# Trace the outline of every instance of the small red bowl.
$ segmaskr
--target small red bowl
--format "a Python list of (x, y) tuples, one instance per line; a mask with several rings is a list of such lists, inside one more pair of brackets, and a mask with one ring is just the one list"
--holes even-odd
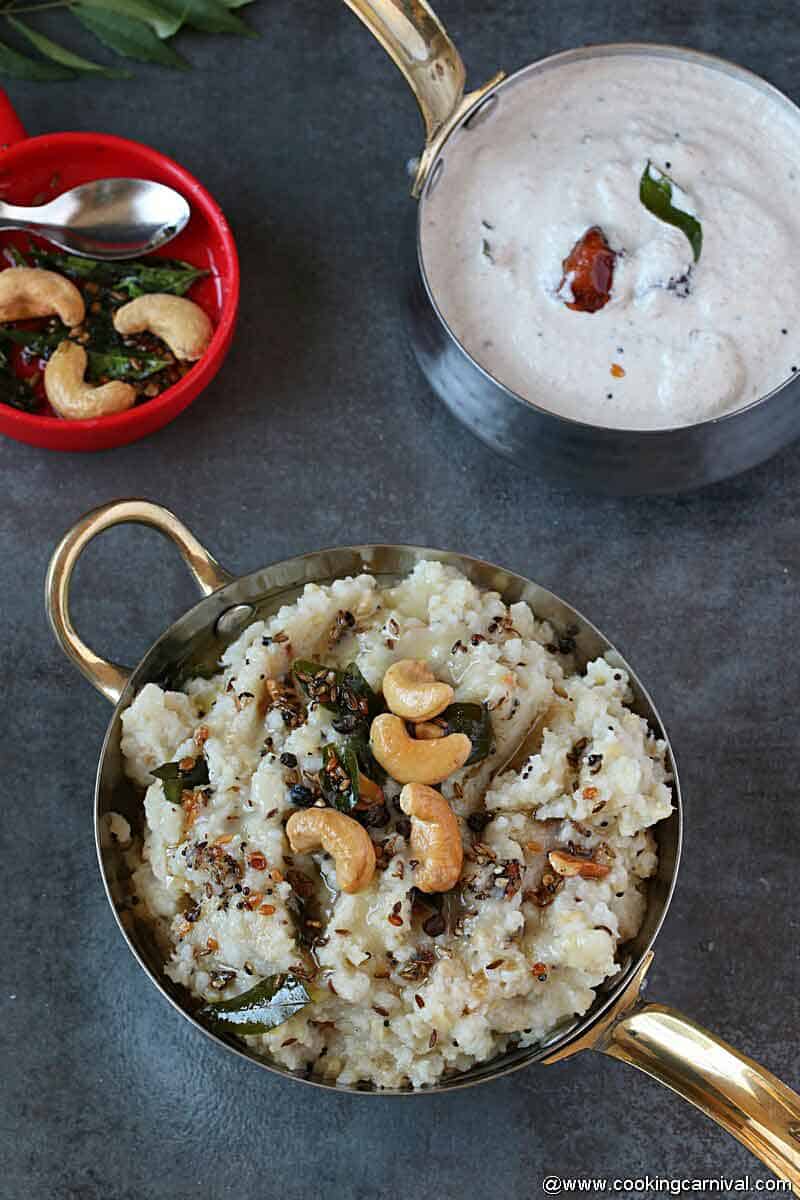
[[(135, 442), (171, 421), (198, 396), (219, 370), (232, 342), (239, 297), (239, 265), (234, 240), (221, 209), (198, 181), (177, 163), (147, 146), (114, 136), (92, 133), (60, 133), (28, 138), (6, 95), (0, 89), (0, 199), (17, 204), (39, 203), (76, 185), (107, 177), (139, 177), (168, 184), (184, 195), (193, 211), (186, 229), (164, 249), (164, 256), (184, 259), (211, 272), (209, 276), (194, 286), (190, 296), (205, 309), (216, 329), (208, 350), (181, 380), (156, 397), (122, 413), (91, 420), (67, 421), (48, 411), (30, 415), (0, 403), (0, 433), (29, 444), (62, 451), (95, 451)], [(3, 234), (0, 245), (21, 244), (17, 234)]]

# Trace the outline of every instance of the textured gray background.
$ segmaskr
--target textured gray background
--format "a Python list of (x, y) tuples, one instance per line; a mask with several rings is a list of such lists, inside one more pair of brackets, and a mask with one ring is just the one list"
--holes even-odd
[[(194, 37), (183, 44), (196, 66), (187, 76), (138, 68), (135, 81), (9, 86), (29, 130), (100, 129), (148, 141), (198, 173), (223, 205), (238, 239), (243, 268), (241, 319), (233, 353), (213, 387), (173, 425), (138, 445), (96, 456), (57, 455), (4, 440), (0, 443), (3, 617), (3, 962), (0, 1004), (3, 1126), (0, 1196), (94, 1200), (351, 1197), (540, 1195), (542, 1175), (767, 1175), (737, 1144), (655, 1083), (612, 1061), (587, 1055), (555, 1068), (532, 1069), (464, 1093), (400, 1102), (323, 1094), (265, 1075), (216, 1049), (175, 1016), (137, 969), (106, 908), (92, 850), (91, 795), (95, 763), (109, 713), (106, 704), (62, 659), (45, 626), (40, 593), (48, 555), (64, 528), (89, 507), (119, 495), (144, 494), (173, 506), (237, 572), (325, 544), (384, 539), (441, 545), (494, 559), (551, 587), (590, 615), (638, 666), (671, 731), (687, 797), (688, 837), (680, 888), (659, 944), (650, 991), (707, 1023), (798, 1087), (797, 716), (800, 688), (797, 618), (799, 446), (745, 477), (680, 499), (598, 500), (552, 491), (493, 457), (432, 403), (403, 343), (400, 276), (408, 207), (403, 162), (419, 148), (420, 130), (411, 97), (352, 14), (332, 0), (262, 0), (246, 11), (263, 36), (259, 42)], [(441, 11), (466, 56), (472, 80), (580, 42), (644, 38), (694, 45), (741, 61), (799, 99), (797, 8), (788, 0), (758, 5), (696, 0), (632, 5), (442, 0)], [(76, 617), (96, 649), (130, 662), (195, 598), (174, 554), (152, 533), (120, 529), (92, 547), (77, 573)]]

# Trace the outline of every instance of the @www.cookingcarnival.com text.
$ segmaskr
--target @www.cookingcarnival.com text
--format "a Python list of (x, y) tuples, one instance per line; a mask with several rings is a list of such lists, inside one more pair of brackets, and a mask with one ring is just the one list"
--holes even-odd
[(542, 1181), (542, 1188), (545, 1195), (595, 1194), (652, 1196), (657, 1195), (673, 1195), (677, 1196), (693, 1194), (730, 1195), (791, 1195), (791, 1183), (774, 1178), (756, 1179), (746, 1175), (735, 1177), (718, 1176), (699, 1178), (686, 1178), (655, 1176), (605, 1178), (571, 1177), (548, 1175)]

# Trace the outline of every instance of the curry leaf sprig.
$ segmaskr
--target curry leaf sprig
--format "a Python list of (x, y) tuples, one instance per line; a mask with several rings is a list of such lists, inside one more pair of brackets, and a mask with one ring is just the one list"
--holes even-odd
[[(64, 10), (105, 47), (121, 57), (173, 69), (189, 69), (191, 64), (174, 49), (170, 41), (183, 27), (211, 34), (235, 34), (252, 37), (257, 35), (235, 10), (252, 0), (7, 0), (0, 4), (0, 13), (15, 45), (0, 41), (0, 76), (43, 82), (92, 75), (110, 79), (129, 78), (131, 74), (128, 70), (87, 58), (50, 38), (29, 22), (28, 18), (52, 10)], [(24, 52), (22, 48), (37, 51), (37, 58)]]
[(692, 215), (673, 205), (673, 189), (678, 187), (671, 178), (648, 160), (640, 179), (639, 196), (641, 203), (654, 217), (679, 229), (683, 232), (690, 244), (695, 262), (699, 261), (702, 248), (703, 236), (701, 223)]
[[(34, 266), (55, 271), (77, 281), (110, 288), (131, 300), (147, 293), (166, 293), (182, 296), (200, 279), (208, 275), (208, 271), (180, 260), (167, 259), (137, 260), (122, 262), (105, 262), (61, 252), (48, 251), (32, 243), (28, 250)], [(15, 265), (26, 265), (24, 259)]]

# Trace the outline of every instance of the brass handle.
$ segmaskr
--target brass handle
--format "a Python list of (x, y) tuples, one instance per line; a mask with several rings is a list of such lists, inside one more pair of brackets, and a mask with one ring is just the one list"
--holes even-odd
[(412, 191), (413, 196), (419, 196), (433, 162), (444, 139), (466, 110), (504, 77), (501, 71), (482, 88), (464, 97), (466, 73), (462, 59), (437, 17), (425, 0), (344, 0), (381, 44), (403, 74), (416, 98), (425, 125), (426, 145), (418, 163)]
[(632, 1065), (668, 1086), (725, 1128), (800, 1196), (800, 1097), (766, 1069), (677, 1011), (661, 1004), (646, 1004), (627, 1014), (612, 1026), (593, 1048)]
[(587, 1048), (598, 1051), (633, 1065), (678, 1093), (734, 1136), (800, 1196), (800, 1097), (764, 1068), (688, 1018), (667, 1006), (643, 1003), (639, 994), (654, 957), (651, 951), (645, 955), (613, 1006), (580, 1036), (543, 1059), (548, 1064), (563, 1060)]
[(149, 526), (166, 536), (175, 544), (202, 594), (206, 597), (235, 578), (227, 572), (172, 512), (161, 506), (142, 499), (127, 499), (108, 503), (87, 513), (62, 538), (51, 558), (45, 582), (45, 605), (52, 629), (65, 654), (103, 695), (114, 704), (118, 703), (130, 676), (130, 669), (98, 656), (79, 637), (70, 619), (69, 592), (72, 572), (79, 557), (90, 541), (100, 533), (118, 524), (133, 523)]

